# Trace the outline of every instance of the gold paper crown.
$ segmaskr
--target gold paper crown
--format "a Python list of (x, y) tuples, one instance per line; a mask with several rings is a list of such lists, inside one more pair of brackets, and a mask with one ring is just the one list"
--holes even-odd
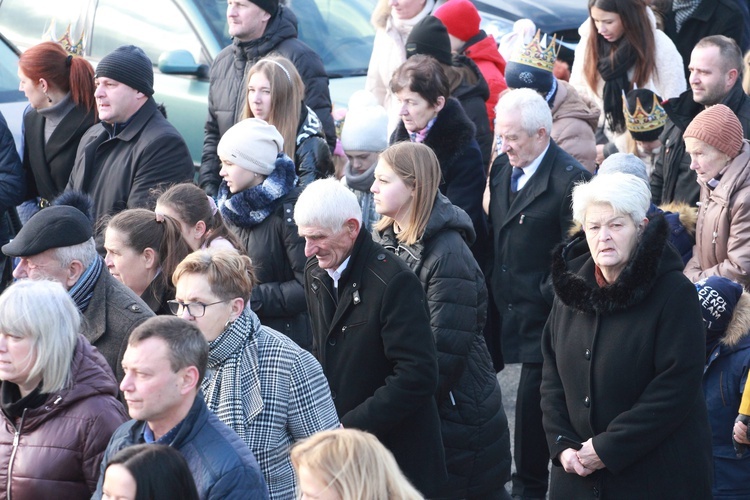
[(43, 36), (43, 40), (55, 41), (61, 44), (62, 47), (70, 54), (80, 56), (84, 56), (84, 33), (83, 30), (77, 42), (73, 43), (71, 36), (71, 26), (69, 23), (63, 36), (58, 39), (55, 33), (55, 23), (54, 19)]
[(656, 94), (653, 94), (653, 101), (651, 113), (646, 112), (641, 103), (640, 98), (636, 98), (636, 105), (634, 113), (630, 114), (628, 109), (626, 96), (623, 90), (623, 110), (626, 122), (626, 127), (628, 131), (638, 133), (643, 133), (652, 131), (664, 126), (667, 119), (667, 114), (657, 98)]
[(545, 49), (542, 45), (541, 36), (541, 31), (538, 29), (533, 39), (511, 58), (511, 62), (514, 62), (551, 72), (553, 71), (555, 61), (560, 50), (557, 43), (556, 35), (553, 35), (551, 41)]

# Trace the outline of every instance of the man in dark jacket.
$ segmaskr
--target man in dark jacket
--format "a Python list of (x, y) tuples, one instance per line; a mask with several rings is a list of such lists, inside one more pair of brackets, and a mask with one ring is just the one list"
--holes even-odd
[(322, 124), (330, 148), (335, 147), (336, 137), (331, 111), (331, 102), (328, 87), (328, 78), (321, 59), (311, 48), (297, 38), (297, 19), (292, 11), (275, 0), (229, 0), (227, 14), (229, 33), (233, 38), (233, 43), (221, 51), (213, 62), (210, 72), (209, 103), (199, 180), (199, 184), (209, 195), (215, 195), (221, 180), (219, 176), (220, 165), (217, 150), (219, 139), (233, 125), (239, 121), (247, 91), (243, 85), (247, 71), (257, 61), (273, 52), (282, 55), (291, 61), (298, 71), (305, 85), (304, 102), (316, 113)]
[(738, 46), (732, 39), (719, 35), (703, 38), (693, 49), (690, 59), (690, 76), (689, 81), (691, 88), (675, 99), (670, 99), (664, 103), (664, 108), (669, 116), (660, 139), (663, 145), (651, 177), (652, 201), (657, 205), (674, 202), (684, 202), (694, 207), (699, 199), (700, 189), (695, 172), (690, 169), (691, 157), (685, 150), (682, 134), (689, 124), (705, 107), (721, 103), (725, 105), (735, 113), (740, 121), (745, 139), (750, 138), (750, 98), (744, 92), (741, 85), (741, 77), (743, 65), (742, 54)]
[(674, 43), (682, 58), (686, 77), (690, 76), (689, 64), (691, 52), (699, 40), (712, 35), (722, 35), (734, 39), (740, 47), (744, 46), (743, 36), (743, 27), (744, 19), (736, 0), (675, 0), (672, 4), (672, 8), (664, 16), (664, 31)]
[(301, 193), (295, 208), (295, 217), (300, 233), (306, 240), (305, 252), (308, 259), (305, 271), (306, 297), (312, 323), (314, 351), (328, 379), (333, 399), (342, 425), (371, 432), (392, 452), (406, 476), (422, 494), (428, 497), (436, 496), (447, 477), (435, 394), (438, 382), (436, 353), (424, 291), (418, 278), (405, 263), (374, 242), (369, 234), (361, 229), (361, 211), (355, 195), (334, 178), (314, 181)]
[(102, 59), (97, 66), (95, 75), (97, 108), (101, 122), (91, 127), (81, 139), (67, 188), (85, 192), (94, 199), (93, 215), (95, 220), (103, 216), (112, 215), (127, 208), (148, 207), (152, 188), (193, 180), (194, 168), (188, 148), (179, 132), (166, 120), (153, 98), (153, 64), (141, 48), (130, 45), (117, 48)]
[(47, 279), (59, 282), (66, 288), (84, 317), (82, 334), (97, 348), (107, 361), (118, 381), (124, 376), (121, 364), (128, 336), (137, 325), (154, 315), (148, 306), (130, 289), (112, 276), (107, 270), (103, 260), (96, 252), (91, 221), (78, 209), (71, 206), (53, 206), (44, 209), (32, 216), (13, 240), (2, 247), (3, 254), (14, 257), (20, 257), (20, 261), (12, 275), (17, 279)]
[(540, 385), (542, 373), (541, 335), (554, 298), (549, 276), (552, 249), (565, 238), (571, 226), (571, 193), (575, 184), (589, 179), (591, 175), (571, 156), (558, 147), (550, 138), (552, 115), (545, 99), (531, 89), (516, 89), (505, 95), (498, 104), (495, 132), (502, 142), (501, 153), (492, 164), (485, 197), (489, 202), (489, 213), (493, 230), (494, 262), (491, 277), (493, 293), (500, 315), (502, 349), (505, 362), (523, 363), (517, 395), (514, 454), (516, 470), (513, 476), (513, 495), (522, 498), (544, 498), (547, 491), (549, 454), (542, 424)]
[[(22, 202), (25, 191), (25, 176), (21, 161), (12, 135), (2, 114), (0, 112), (0, 180), (0, 218), (0, 245), (4, 245), (12, 238), (14, 233), (11, 218), (11, 213), (16, 205)], [(10, 281), (10, 270), (12, 263), (8, 257), (0, 252), (0, 293)]]
[(201, 332), (193, 323), (172, 316), (160, 316), (151, 319), (134, 330), (129, 339), (123, 363), (126, 375), (120, 385), (132, 420), (121, 425), (114, 433), (104, 454), (99, 481), (93, 499), (101, 499), (103, 478), (109, 459), (120, 450), (131, 445), (146, 443), (157, 443), (171, 446), (182, 453), (192, 474), (201, 499), (268, 499), (268, 489), (255, 457), (239, 436), (208, 410), (198, 389), (205, 373), (208, 357), (208, 346)]

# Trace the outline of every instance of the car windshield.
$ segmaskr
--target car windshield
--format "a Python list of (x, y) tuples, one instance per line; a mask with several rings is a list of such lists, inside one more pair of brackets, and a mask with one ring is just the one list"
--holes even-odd
[[(284, 4), (291, 8), (297, 17), (299, 38), (319, 54), (330, 77), (340, 77), (365, 75), (373, 45), (375, 30), (369, 20), (376, 0), (287, 0)], [(209, 0), (196, 3), (214, 31), (214, 35), (225, 46), (231, 44), (226, 19), (226, 0)]]
[(19, 90), (19, 79), (17, 74), (18, 56), (5, 42), (4, 40), (0, 39), (0, 102), (12, 102), (24, 100), (23, 94)]

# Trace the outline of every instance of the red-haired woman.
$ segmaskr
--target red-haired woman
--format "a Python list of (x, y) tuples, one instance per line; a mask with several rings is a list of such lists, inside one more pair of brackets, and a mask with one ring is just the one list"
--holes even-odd
[(98, 121), (94, 96), (94, 69), (84, 58), (71, 55), (57, 42), (43, 42), (26, 50), (20, 57), (18, 73), (20, 80), (20, 90), (25, 93), (31, 108), (24, 118), (24, 166), (29, 181), (27, 192), (29, 198), (40, 197), (44, 200), (51, 200), (65, 189), (72, 169), (79, 142), (85, 131)]
[[(588, 0), (590, 17), (578, 28), (582, 39), (576, 49), (570, 82), (583, 95), (592, 98), (603, 112), (600, 118), (600, 126), (607, 138), (623, 152), (627, 152), (625, 144), (622, 140), (626, 132), (622, 101), (622, 93), (637, 87), (648, 89), (665, 99), (676, 97), (686, 90), (687, 84), (682, 68), (682, 59), (673, 42), (662, 32), (657, 30), (655, 16), (645, 0)], [(597, 149), (599, 163), (603, 160), (601, 144)], [(615, 148), (609, 148), (609, 152), (615, 152)]]

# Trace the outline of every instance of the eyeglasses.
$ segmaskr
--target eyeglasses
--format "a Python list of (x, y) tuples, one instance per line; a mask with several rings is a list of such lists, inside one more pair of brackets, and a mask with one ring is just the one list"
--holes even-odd
[(227, 300), (223, 300), (212, 303), (206, 304), (200, 302), (186, 303), (175, 300), (167, 301), (171, 314), (181, 317), (186, 309), (190, 316), (196, 318), (203, 317), (207, 307), (217, 304), (227, 302)]

